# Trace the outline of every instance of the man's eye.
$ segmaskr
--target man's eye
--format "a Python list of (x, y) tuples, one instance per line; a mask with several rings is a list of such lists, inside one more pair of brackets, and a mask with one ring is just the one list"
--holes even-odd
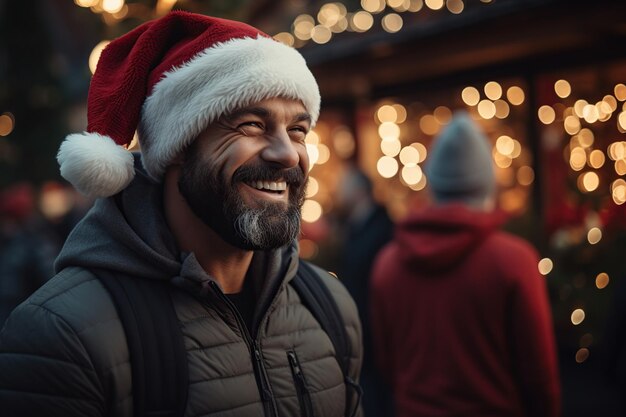
[(303, 139), (308, 133), (308, 129), (304, 128), (306, 127), (298, 126), (296, 126), (290, 129), (290, 133), (298, 138), (302, 138)]
[(246, 122), (239, 124), (238, 128), (252, 127), (262, 129), (263, 127), (263, 125), (259, 122), (249, 121), (251, 122)]
[(241, 134), (246, 135), (258, 135), (264, 131), (264, 127), (262, 123), (253, 121), (241, 123), (237, 125), (237, 129)]

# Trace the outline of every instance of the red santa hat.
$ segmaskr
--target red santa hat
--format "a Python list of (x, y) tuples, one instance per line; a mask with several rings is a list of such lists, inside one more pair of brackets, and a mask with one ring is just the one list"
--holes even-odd
[(151, 177), (160, 181), (167, 166), (212, 122), (238, 108), (272, 97), (300, 99), (315, 124), (319, 115), (320, 99), (318, 86), (303, 58), (296, 50), (277, 41), (260, 31), (243, 23), (184, 12), (175, 11), (162, 18), (148, 22), (110, 43), (102, 53), (90, 86), (88, 98), (88, 126), (86, 132), (69, 135), (61, 145), (57, 156), (62, 176), (84, 194), (94, 197), (111, 196), (125, 188), (134, 177), (133, 158), (127, 148), (137, 130), (144, 166)]

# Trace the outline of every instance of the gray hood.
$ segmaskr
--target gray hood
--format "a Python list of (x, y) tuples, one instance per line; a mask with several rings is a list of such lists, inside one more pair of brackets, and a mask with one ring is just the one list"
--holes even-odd
[[(171, 280), (175, 284), (193, 292), (206, 292), (208, 282), (213, 279), (206, 274), (197, 261), (194, 253), (183, 253), (178, 248), (174, 237), (168, 228), (162, 206), (162, 185), (151, 180), (141, 166), (140, 159), (136, 156), (135, 165), (136, 174), (132, 183), (120, 193), (111, 197), (97, 200), (94, 206), (72, 231), (55, 263), (55, 271), (58, 272), (67, 267), (76, 266), (88, 269), (104, 269), (130, 276), (141, 278)], [(296, 242), (278, 250), (255, 252), (249, 274), (259, 278), (256, 282), (262, 283), (263, 289), (261, 296), (269, 296), (280, 283), (291, 279), (295, 274), (298, 263)]]

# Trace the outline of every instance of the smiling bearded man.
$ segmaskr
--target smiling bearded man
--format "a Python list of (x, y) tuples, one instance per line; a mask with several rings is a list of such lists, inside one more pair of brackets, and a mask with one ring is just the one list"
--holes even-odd
[[(310, 416), (339, 417), (361, 415), (358, 381), (362, 357), (361, 330), (355, 305), (342, 284), (333, 275), (298, 259), (298, 234), (309, 164), (305, 138), (319, 117), (320, 92), (300, 53), (246, 24), (183, 12), (174, 12), (150, 22), (111, 42), (102, 53), (89, 90), (87, 132), (67, 136), (58, 153), (62, 176), (84, 193), (97, 198), (93, 208), (73, 230), (55, 264), (57, 274), (11, 314), (0, 336), (0, 402), (3, 415), (78, 417), (166, 415), (247, 417)], [(131, 154), (127, 149), (136, 131), (142, 154)]]
[[(194, 213), (221, 236), (224, 240), (237, 247), (250, 250), (267, 249), (274, 249), (285, 245), (297, 238), (300, 230), (300, 216), (306, 188), (305, 174), (300, 167), (293, 167), (288, 169), (262, 162), (243, 166), (236, 170), (231, 180), (227, 178), (213, 166), (204, 162), (197, 148), (200, 141), (195, 141), (185, 153), (185, 161), (179, 182), (179, 188)], [(266, 192), (279, 194), (288, 193), (288, 202), (259, 201), (255, 207), (248, 207), (237, 188), (237, 184), (247, 184)]]

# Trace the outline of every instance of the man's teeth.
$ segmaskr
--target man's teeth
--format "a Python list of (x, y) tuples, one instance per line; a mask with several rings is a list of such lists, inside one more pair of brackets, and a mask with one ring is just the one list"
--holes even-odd
[(257, 181), (251, 183), (252, 186), (260, 190), (281, 191), (282, 191), (286, 190), (287, 186), (286, 182), (284, 181), (275, 182), (263, 181)]

